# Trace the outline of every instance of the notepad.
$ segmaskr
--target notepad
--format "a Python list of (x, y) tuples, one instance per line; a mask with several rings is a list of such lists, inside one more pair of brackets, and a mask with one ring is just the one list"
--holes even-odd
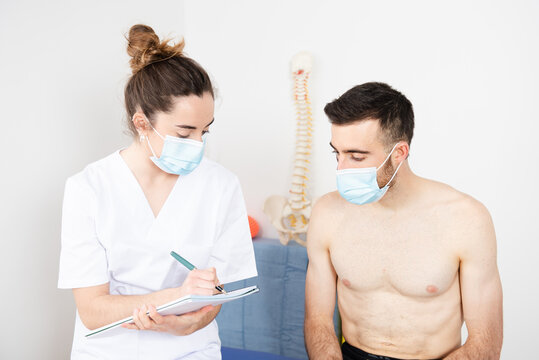
[[(198, 310), (205, 306), (212, 305), (217, 305), (239, 299), (243, 297), (257, 293), (259, 290), (257, 286), (248, 287), (236, 290), (226, 293), (222, 293), (211, 296), (193, 295), (188, 295), (172, 301), (161, 306), (160, 306), (155, 310), (162, 315), (179, 315)], [(122, 331), (131, 331), (121, 327), (122, 324), (132, 322), (133, 318), (132, 316), (126, 318), (101, 327), (85, 335), (85, 337), (92, 337), (111, 336)]]

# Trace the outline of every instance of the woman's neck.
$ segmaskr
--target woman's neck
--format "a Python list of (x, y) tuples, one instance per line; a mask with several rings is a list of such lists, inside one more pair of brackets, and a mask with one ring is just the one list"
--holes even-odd
[(163, 179), (168, 177), (177, 176), (166, 173), (157, 167), (150, 158), (152, 155), (147, 145), (136, 140), (131, 143), (131, 145), (120, 152), (120, 154), (130, 169), (138, 179), (149, 181), (147, 180), (154, 180)]

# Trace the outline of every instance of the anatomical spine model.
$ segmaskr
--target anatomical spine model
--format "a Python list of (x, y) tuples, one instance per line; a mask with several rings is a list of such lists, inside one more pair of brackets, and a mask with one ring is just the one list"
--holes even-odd
[(293, 171), (289, 198), (277, 195), (272, 196), (267, 199), (264, 206), (264, 211), (278, 231), (281, 243), (286, 245), (290, 240), (294, 240), (305, 247), (305, 237), (311, 212), (311, 202), (307, 195), (307, 186), (309, 166), (309, 158), (311, 153), (312, 133), (312, 114), (308, 90), (308, 82), (312, 67), (312, 57), (309, 53), (301, 52), (294, 56), (291, 63), (292, 73), (294, 81), (294, 100), (296, 108), (297, 121), (296, 144)]

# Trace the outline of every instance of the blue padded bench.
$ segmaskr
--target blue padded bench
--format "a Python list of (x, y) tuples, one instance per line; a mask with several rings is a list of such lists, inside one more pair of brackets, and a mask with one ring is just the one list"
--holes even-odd
[[(223, 350), (223, 360), (239, 360), (262, 359), (272, 360), (285, 359), (308, 359), (304, 344), (303, 328), (305, 299), (305, 279), (308, 261), (306, 249), (294, 243), (284, 247), (277, 239), (266, 239), (262, 238), (253, 241), (258, 273), (258, 277), (227, 284), (227, 291), (251, 285), (258, 285), (260, 293), (223, 305), (217, 319)], [(340, 336), (338, 313), (335, 311), (335, 326), (337, 335)]]

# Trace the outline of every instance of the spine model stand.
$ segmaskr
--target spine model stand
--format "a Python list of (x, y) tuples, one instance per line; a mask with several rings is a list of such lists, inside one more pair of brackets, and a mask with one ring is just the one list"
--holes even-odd
[(264, 212), (278, 231), (281, 243), (286, 245), (290, 240), (294, 240), (305, 247), (305, 237), (311, 212), (311, 202), (307, 195), (307, 186), (309, 166), (309, 158), (311, 153), (312, 133), (312, 113), (308, 90), (308, 82), (312, 67), (312, 57), (309, 53), (301, 52), (294, 56), (291, 64), (294, 83), (294, 91), (293, 98), (295, 103), (297, 119), (296, 144), (293, 171), (289, 198), (277, 195), (272, 196), (267, 199), (264, 206)]

